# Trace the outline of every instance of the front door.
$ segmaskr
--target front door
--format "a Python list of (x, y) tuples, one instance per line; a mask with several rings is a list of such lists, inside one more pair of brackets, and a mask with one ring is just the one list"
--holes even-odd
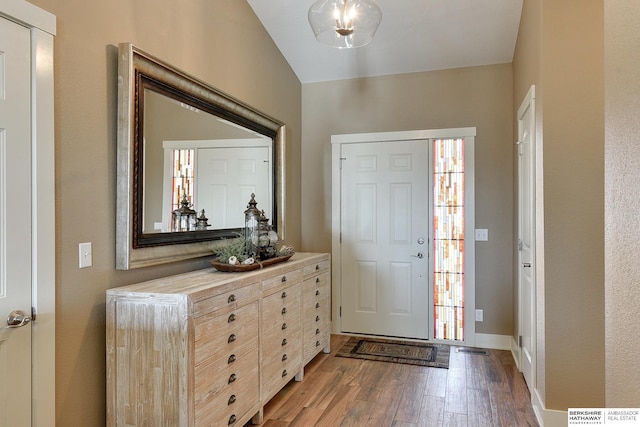
[(535, 294), (536, 290), (535, 271), (535, 182), (534, 178), (535, 168), (535, 108), (534, 87), (532, 87), (518, 111), (518, 187), (519, 201), (518, 205), (519, 229), (519, 282), (518, 286), (519, 298), (519, 316), (520, 358), (521, 370), (531, 391), (534, 387), (533, 380), (535, 361)]
[(342, 332), (429, 339), (429, 254), (428, 161), (429, 140), (420, 140), (341, 144), (341, 167), (342, 196), (341, 205)]
[(31, 324), (24, 318), (30, 316), (32, 303), (31, 250), (31, 192), (30, 73), (30, 30), (0, 17), (0, 426), (31, 426)]

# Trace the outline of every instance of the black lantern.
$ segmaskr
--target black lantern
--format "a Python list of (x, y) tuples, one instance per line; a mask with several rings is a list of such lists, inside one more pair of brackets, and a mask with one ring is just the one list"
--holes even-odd
[(260, 211), (256, 207), (257, 203), (255, 200), (255, 194), (251, 193), (251, 198), (244, 213), (245, 217), (245, 251), (247, 256), (255, 258), (257, 257), (257, 246), (253, 242), (253, 234), (257, 231), (260, 217)]
[(276, 253), (276, 245), (278, 238), (277, 234), (269, 223), (269, 220), (266, 216), (264, 211), (262, 211), (259, 219), (258, 228), (254, 233), (252, 240), (253, 245), (257, 248), (257, 254), (260, 260), (264, 260), (275, 257)]
[(191, 231), (195, 229), (196, 223), (196, 211), (190, 208), (190, 203), (187, 197), (186, 193), (184, 193), (181, 202), (181, 207), (173, 211), (173, 230), (178, 232), (183, 231)]
[(196, 223), (196, 230), (205, 230), (211, 225), (209, 224), (208, 223), (208, 219), (205, 215), (205, 211), (203, 208), (199, 216), (198, 217)]

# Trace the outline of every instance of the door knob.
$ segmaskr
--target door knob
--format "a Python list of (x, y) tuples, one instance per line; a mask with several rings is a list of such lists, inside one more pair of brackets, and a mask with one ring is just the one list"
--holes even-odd
[(419, 252), (415, 255), (411, 255), (411, 257), (416, 257), (420, 259), (424, 258), (424, 256), (423, 252)]
[(9, 328), (16, 328), (24, 326), (32, 321), (31, 317), (27, 316), (22, 310), (13, 310), (9, 315), (7, 319), (7, 324)]

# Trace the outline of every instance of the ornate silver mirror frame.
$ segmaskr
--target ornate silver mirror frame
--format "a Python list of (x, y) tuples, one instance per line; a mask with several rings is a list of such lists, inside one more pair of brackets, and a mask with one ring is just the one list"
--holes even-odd
[(272, 178), (272, 223), (280, 239), (284, 241), (285, 225), (285, 125), (199, 80), (157, 59), (128, 43), (119, 44), (118, 75), (117, 191), (116, 237), (116, 269), (125, 270), (167, 263), (210, 255), (212, 247), (225, 239), (239, 235), (240, 229), (232, 229), (160, 233), (143, 231), (144, 157), (144, 92), (150, 88), (178, 101), (214, 115), (224, 121), (272, 139)]

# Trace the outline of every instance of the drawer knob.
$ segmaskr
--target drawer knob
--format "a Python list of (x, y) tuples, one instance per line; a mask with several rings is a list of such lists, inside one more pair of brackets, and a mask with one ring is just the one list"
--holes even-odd
[(316, 329), (316, 335), (320, 334), (320, 329)]
[(236, 361), (236, 356), (237, 355), (233, 354), (229, 356), (228, 360), (228, 364), (230, 364)]
[(287, 325), (286, 322), (282, 324), (282, 330), (283, 330), (287, 329)]
[(320, 268), (321, 267), (317, 264), (316, 263), (315, 270), (319, 270)]
[(230, 343), (234, 342), (237, 338), (235, 334), (231, 334), (228, 339), (228, 343)]
[(316, 278), (316, 283), (319, 283), (320, 282), (320, 278)]
[(283, 299), (287, 297), (287, 293), (285, 292), (283, 292), (281, 297), (283, 298)]
[(235, 373), (231, 374), (228, 380), (228, 384), (230, 384), (236, 381), (237, 378)]
[(287, 313), (287, 311), (286, 307), (284, 307), (281, 312), (282, 312), (283, 315)]
[(318, 341), (316, 341), (316, 347), (320, 346), (320, 342)]
[(320, 317), (318, 316), (316, 316), (316, 320), (315, 318), (316, 322), (320, 321)]
[(233, 312), (232, 315), (231, 313), (228, 319), (228, 323), (230, 323), (236, 320), (236, 316)]
[(282, 276), (281, 281), (283, 283), (287, 281), (287, 280), (286, 276)]
[(228, 425), (233, 425), (236, 421), (237, 419), (235, 414), (234, 414), (230, 416), (228, 423)]
[(287, 340), (285, 337), (282, 341), (282, 346), (288, 345), (287, 344)]
[(288, 374), (286, 369), (284, 370), (283, 371), (282, 376), (283, 378), (287, 376)]
[(318, 303), (317, 302), (315, 307), (316, 309), (320, 308), (320, 304)]
[(288, 357), (287, 354), (283, 354), (282, 359), (282, 361), (286, 361)]
[(233, 294), (231, 294), (228, 298), (228, 303), (232, 303), (236, 301), (236, 296)]
[(315, 292), (316, 296), (318, 296), (320, 295), (320, 291), (318, 290), (316, 290), (316, 294)]
[(236, 402), (236, 397), (235, 395), (231, 395), (229, 398), (228, 403), (228, 405), (230, 405)]

